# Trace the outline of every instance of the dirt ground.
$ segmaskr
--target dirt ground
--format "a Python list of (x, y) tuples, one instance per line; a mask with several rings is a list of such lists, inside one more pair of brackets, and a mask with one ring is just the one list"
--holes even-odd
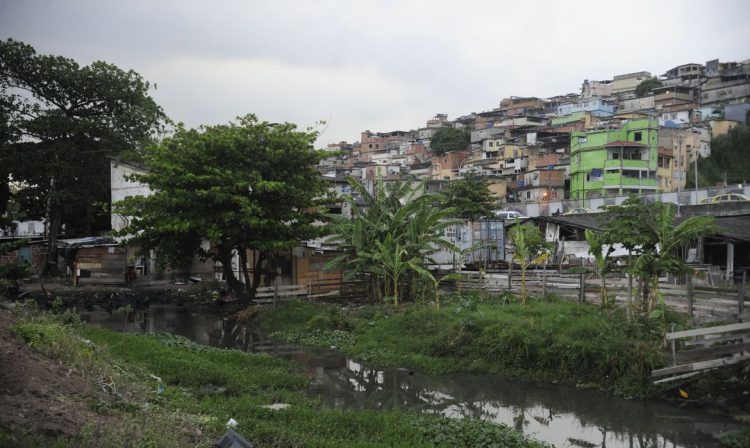
[(85, 426), (93, 431), (92, 437), (96, 438), (96, 428), (116, 428), (121, 424), (117, 417), (98, 414), (89, 408), (90, 404), (110, 400), (111, 396), (103, 391), (93, 378), (86, 378), (80, 373), (33, 351), (21, 341), (14, 338), (8, 329), (14, 319), (10, 311), (0, 309), (0, 429), (12, 434), (22, 431), (53, 438), (71, 438), (79, 435)]

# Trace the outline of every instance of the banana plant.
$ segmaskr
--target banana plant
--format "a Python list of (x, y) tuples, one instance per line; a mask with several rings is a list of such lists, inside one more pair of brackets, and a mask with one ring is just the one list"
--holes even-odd
[(545, 241), (537, 227), (531, 224), (520, 224), (518, 219), (516, 219), (516, 224), (510, 231), (510, 236), (515, 246), (513, 258), (518, 261), (521, 267), (521, 288), (522, 304), (526, 306), (527, 302), (526, 271), (531, 265), (542, 263), (550, 257), (550, 245)]
[(596, 267), (595, 272), (600, 278), (600, 293), (602, 306), (608, 306), (608, 295), (606, 281), (606, 274), (611, 271), (614, 265), (611, 255), (614, 251), (614, 247), (611, 243), (605, 253), (604, 248), (606, 236), (603, 233), (585, 229), (585, 237), (589, 245), (589, 253), (593, 255), (595, 259)]

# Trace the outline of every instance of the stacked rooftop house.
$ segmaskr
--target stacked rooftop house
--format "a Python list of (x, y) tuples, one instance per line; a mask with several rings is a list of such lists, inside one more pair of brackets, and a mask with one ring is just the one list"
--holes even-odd
[(632, 193), (638, 194), (658, 190), (657, 173), (658, 149), (658, 122), (653, 119), (630, 120), (616, 129), (605, 129), (582, 132), (573, 132), (571, 136), (570, 198), (576, 200), (580, 200)]

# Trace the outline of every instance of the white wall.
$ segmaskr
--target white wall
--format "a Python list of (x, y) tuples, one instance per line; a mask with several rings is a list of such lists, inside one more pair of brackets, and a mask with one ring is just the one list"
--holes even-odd
[[(137, 196), (148, 196), (152, 194), (152, 190), (146, 185), (139, 183), (126, 180), (124, 176), (136, 173), (141, 174), (146, 172), (132, 165), (122, 164), (116, 164), (113, 160), (110, 167), (111, 177), (111, 203), (114, 204), (128, 197)], [(111, 215), (111, 225), (113, 230), (118, 231), (126, 227), (129, 222), (129, 218), (113, 213)]]

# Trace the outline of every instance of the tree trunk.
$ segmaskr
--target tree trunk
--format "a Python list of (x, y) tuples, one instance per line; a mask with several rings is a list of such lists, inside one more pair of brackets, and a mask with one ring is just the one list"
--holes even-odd
[(521, 288), (522, 300), (522, 304), (524, 305), (528, 304), (527, 303), (526, 277), (525, 274), (526, 274), (526, 270), (527, 266), (523, 263), (521, 263)]
[(257, 290), (260, 284), (260, 278), (262, 271), (262, 266), (268, 255), (268, 251), (259, 250), (258, 255), (253, 270), (253, 276), (252, 283), (249, 287), (247, 291), (249, 300), (253, 300), (255, 296)]
[(229, 288), (234, 294), (241, 298), (245, 297), (246, 293), (244, 286), (235, 276), (232, 267), (232, 249), (234, 248), (225, 242), (219, 245), (218, 250), (218, 256), (219, 260), (222, 264), (223, 274)]
[(48, 233), (47, 237), (48, 241), (48, 250), (43, 273), (46, 275), (55, 275), (57, 272), (57, 252), (56, 248), (59, 230), (60, 230), (62, 217), (61, 214), (62, 210), (54, 204), (50, 206), (48, 216)]
[(650, 285), (651, 277), (644, 277), (642, 280), (642, 307), (648, 312), (650, 311), (648, 306), (649, 302), (650, 289)]
[(248, 271), (247, 254), (247, 250), (242, 246), (238, 248), (238, 252), (240, 260), (242, 277), (244, 282), (246, 294), (249, 292), (250, 285), (250, 281)]
[(10, 197), (10, 190), (8, 177), (4, 179), (0, 179), (0, 217), (5, 216)]

